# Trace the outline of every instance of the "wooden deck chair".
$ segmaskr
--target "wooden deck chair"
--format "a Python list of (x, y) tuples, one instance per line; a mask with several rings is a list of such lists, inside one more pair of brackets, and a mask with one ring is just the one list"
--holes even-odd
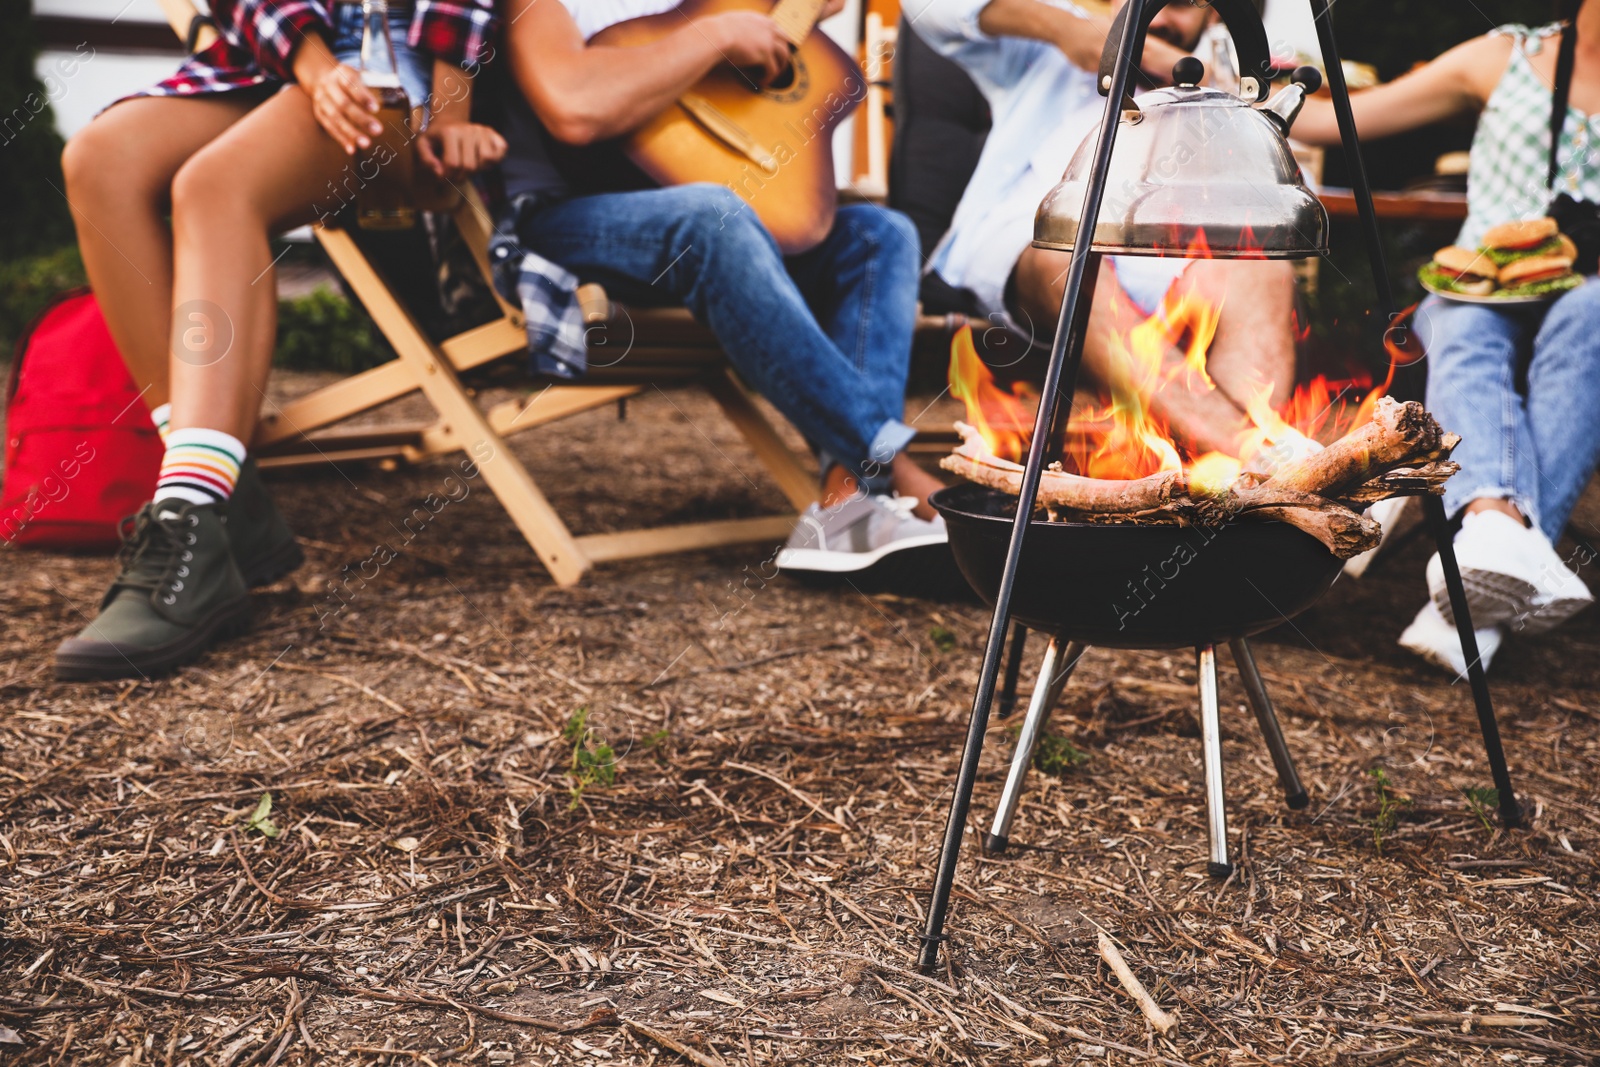
[[(558, 585), (573, 585), (596, 563), (751, 542), (782, 540), (793, 526), (794, 514), (663, 526), (574, 537), (504, 438), (632, 396), (658, 383), (692, 383), (705, 388), (766, 466), (790, 504), (800, 511), (818, 496), (815, 476), (785, 442), (733, 372), (715, 339), (683, 309), (627, 309), (636, 341), (622, 365), (595, 368), (582, 384), (553, 386), (482, 412), (458, 375), (506, 356), (526, 353), (526, 338), (521, 310), (500, 300), (500, 317), (436, 344), (425, 334), (348, 232), (320, 225), (313, 231), (322, 248), (397, 353), (397, 358), (264, 412), (251, 446), (264, 467), (306, 462), (394, 459), (410, 461), (467, 449), (492, 457), (480, 464), (484, 478)], [(339, 430), (337, 423), (419, 390), (439, 416), (432, 424)], [(490, 221), (480, 200), (469, 190), (453, 209), (454, 222), (487, 278)], [(191, 50), (206, 47), (216, 35), (189, 0), (159, 0), (173, 29)], [(610, 322), (619, 314), (599, 286), (587, 285), (579, 291), (587, 322)]]

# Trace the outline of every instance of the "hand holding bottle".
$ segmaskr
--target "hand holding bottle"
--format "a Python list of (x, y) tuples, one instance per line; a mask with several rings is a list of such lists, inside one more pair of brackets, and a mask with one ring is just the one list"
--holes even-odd
[(363, 84), (360, 71), (337, 62), (321, 37), (311, 36), (298, 48), (293, 59), (293, 67), (297, 83), (312, 98), (313, 114), (319, 124), (350, 155), (371, 146), (373, 136), (382, 131), (376, 116), (379, 104), (375, 95)]

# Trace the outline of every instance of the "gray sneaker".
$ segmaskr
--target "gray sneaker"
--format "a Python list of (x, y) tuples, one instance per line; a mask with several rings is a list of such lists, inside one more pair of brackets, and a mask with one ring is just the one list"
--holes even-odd
[(910, 498), (869, 495), (855, 497), (827, 509), (814, 503), (805, 510), (777, 559), (779, 570), (817, 574), (843, 574), (861, 572), (894, 555), (898, 564), (908, 553), (913, 557), (948, 555), (947, 535), (943, 516), (924, 521), (911, 515), (916, 502)]

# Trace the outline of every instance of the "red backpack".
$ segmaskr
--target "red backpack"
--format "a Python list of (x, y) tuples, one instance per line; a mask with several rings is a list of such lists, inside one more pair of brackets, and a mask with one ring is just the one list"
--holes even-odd
[(59, 295), (32, 323), (18, 342), (6, 388), (4, 482), (0, 489), (0, 540), (41, 547), (85, 549), (115, 547), (121, 518), (135, 512), (148, 498), (157, 479), (164, 449), (146, 407), (109, 334), (95, 298), (86, 287)]

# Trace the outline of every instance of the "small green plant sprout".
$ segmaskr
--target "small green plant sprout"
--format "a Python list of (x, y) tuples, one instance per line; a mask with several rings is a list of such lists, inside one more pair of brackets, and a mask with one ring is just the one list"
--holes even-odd
[[(1039, 738), (1035, 746), (1032, 761), (1034, 767), (1042, 773), (1060, 777), (1088, 762), (1089, 754), (1078, 748), (1066, 737), (1045, 731)], [(1020, 723), (1007, 728), (1007, 732), (1014, 743), (1020, 738)]]
[(277, 838), (281, 833), (281, 829), (270, 817), (273, 805), (272, 794), (264, 793), (252, 813), (247, 820), (245, 826), (246, 831), (257, 831), (267, 838)]
[(1488, 832), (1494, 833), (1494, 827), (1490, 818), (1490, 813), (1498, 809), (1500, 800), (1497, 787), (1467, 787), (1462, 790), (1469, 808)]
[(1039, 738), (1033, 757), (1033, 764), (1040, 772), (1056, 776), (1063, 776), (1070, 771), (1083, 765), (1089, 760), (1089, 754), (1079, 749), (1065, 737), (1047, 732)]
[(598, 737), (589, 725), (589, 708), (581, 705), (571, 716), (563, 729), (563, 738), (573, 745), (572, 757), (567, 774), (571, 782), (569, 789), (571, 800), (567, 811), (577, 810), (586, 789), (593, 785), (609, 786), (616, 781), (616, 753), (611, 745)]
[(956, 636), (954, 632), (944, 626), (936, 624), (929, 629), (928, 634), (930, 640), (937, 650), (941, 652), (951, 652), (956, 646)]
[(1380, 766), (1369, 769), (1367, 773), (1372, 780), (1379, 807), (1370, 822), (1376, 854), (1382, 856), (1384, 838), (1394, 831), (1398, 824), (1400, 813), (1411, 805), (1411, 800), (1396, 794), (1384, 768)]

